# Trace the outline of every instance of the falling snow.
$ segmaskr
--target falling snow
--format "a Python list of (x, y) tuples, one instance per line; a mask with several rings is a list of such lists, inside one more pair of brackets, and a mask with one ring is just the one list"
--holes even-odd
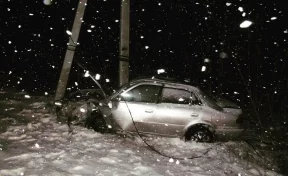
[(240, 25), (240, 28), (247, 28), (251, 26), (252, 24), (252, 22), (247, 20), (243, 21)]
[(66, 30), (66, 33), (69, 35), (73, 35), (71, 34), (73, 33), (68, 30)]
[(243, 7), (239, 7), (238, 9), (241, 13), (242, 12), (244, 11)]
[[(158, 70), (163, 70), (163, 76), (175, 77), (180, 81), (187, 80), (192, 84), (196, 84), (212, 93), (218, 93), (236, 102), (248, 112), (252, 112), (251, 117), (260, 129), (257, 117), (254, 113), (253, 101), (264, 126), (268, 126), (281, 124), (287, 126), (286, 94), (287, 86), (287, 33), (287, 1), (242, 1), (189, 1), (182, 3), (177, 1), (173, 2), (161, 0), (149, 3), (142, 1), (132, 2), (130, 16), (130, 30), (129, 67), (131, 79), (152, 74), (158, 75)], [(17, 8), (20, 2), (8, 0), (1, 4), (2, 10), (0, 35), (2, 41), (1, 50), (0, 79), (0, 97), (4, 91), (17, 90), (22, 91), (21, 98), (29, 101), (34, 101), (33, 93), (47, 98), (54, 97), (66, 50), (75, 34), (71, 32), (75, 14), (77, 10), (77, 2), (70, 1), (43, 0), (39, 1), (25, 1), (22, 8)], [(216, 175), (279, 175), (249, 163), (240, 167), (238, 162), (232, 162), (222, 163), (227, 155), (220, 154), (221, 159), (214, 162), (208, 166), (209, 162), (196, 162), (192, 161), (193, 165), (175, 159), (171, 162), (158, 156), (148, 159), (141, 152), (145, 151), (135, 147), (135, 151), (130, 148), (128, 153), (115, 152), (114, 143), (106, 143), (94, 138), (101, 146), (106, 157), (100, 157), (97, 152), (93, 153), (99, 160), (91, 161), (89, 148), (95, 150), (99, 148), (92, 146), (85, 148), (85, 141), (78, 137), (74, 150), (65, 149), (69, 145), (50, 148), (48, 143), (41, 143), (42, 138), (34, 138), (40, 131), (35, 130), (31, 137), (22, 132), (7, 137), (19, 139), (19, 144), (26, 144), (25, 140), (29, 140), (22, 156), (12, 152), (13, 157), (18, 157), (5, 162), (5, 168), (0, 167), (0, 175), (34, 175), (29, 171), (44, 168), (43, 173), (33, 174), (40, 175), (123, 175), (123, 170), (119, 169), (127, 163), (134, 166), (126, 175), (208, 175), (212, 173)], [(81, 88), (99, 88), (94, 84), (89, 82), (89, 78), (84, 78), (84, 71), (76, 62), (80, 62), (85, 70), (89, 70), (95, 80), (98, 73), (100, 81), (105, 86), (118, 87), (118, 75), (120, 32), (121, 19), (119, 3), (113, 3), (113, 0), (103, 0), (85, 3), (86, 9), (78, 41), (74, 41), (77, 45), (68, 82), (67, 94)], [(51, 115), (46, 121), (49, 125), (58, 126)], [(79, 162), (71, 155), (83, 151), (85, 156), (79, 157)], [(95, 165), (103, 168), (101, 173), (90, 172)], [(55, 134), (47, 139), (61, 138), (56, 129), (52, 129)], [(67, 157), (67, 166), (63, 164), (60, 156)], [(98, 135), (91, 132), (80, 129), (80, 132)], [(0, 114), (0, 119), (9, 118), (5, 115)], [(26, 125), (28, 130), (36, 124)], [(63, 154), (55, 154), (55, 160), (53, 154), (64, 150)], [(50, 165), (46, 169), (45, 161), (49, 161)], [(2, 122), (13, 121), (8, 119), (0, 121), (0, 127)], [(67, 168), (67, 173), (62, 173), (62, 168)], [(36, 112), (28, 116), (38, 117)], [(253, 154), (254, 150), (241, 155)], [(3, 148), (0, 138), (0, 153)], [(82, 146), (82, 151), (78, 150), (77, 145)], [(120, 140), (112, 137), (111, 142)], [(11, 128), (10, 134), (18, 128)], [(15, 99), (10, 99), (11, 107)], [(104, 134), (104, 139), (111, 139)], [(129, 163), (127, 157), (134, 161)], [(218, 153), (221, 148), (212, 152)], [(156, 173), (163, 168), (164, 172)], [(61, 145), (65, 142), (58, 140)], [(61, 167), (54, 167), (53, 163)], [(214, 169), (221, 164), (221, 168)], [(85, 163), (80, 163), (81, 158)], [(27, 150), (35, 152), (31, 154)], [(4, 157), (0, 154), (0, 160)], [(14, 163), (10, 167), (9, 162)], [(205, 167), (201, 168), (204, 163)]]
[(227, 2), (226, 5), (227, 6), (231, 6), (232, 3)]

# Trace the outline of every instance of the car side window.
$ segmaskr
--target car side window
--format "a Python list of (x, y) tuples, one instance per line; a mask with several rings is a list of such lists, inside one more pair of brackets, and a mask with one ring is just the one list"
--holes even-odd
[(191, 93), (188, 91), (179, 89), (167, 88), (163, 88), (162, 95), (162, 97), (161, 102), (164, 103), (182, 104), (189, 104), (191, 99)]
[(160, 86), (150, 85), (140, 85), (127, 92), (121, 94), (121, 99), (122, 101), (135, 102), (155, 103), (156, 103), (158, 99), (158, 95), (161, 87)]

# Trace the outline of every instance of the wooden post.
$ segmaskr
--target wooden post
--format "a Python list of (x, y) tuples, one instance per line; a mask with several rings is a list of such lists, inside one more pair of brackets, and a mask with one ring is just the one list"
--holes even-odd
[(120, 86), (126, 83), (128, 83), (129, 79), (129, 45), (130, 41), (129, 37), (130, 27), (130, 0), (121, 0), (121, 10), (120, 37), (120, 46), (119, 51), (120, 49), (119, 62), (119, 84)]
[(55, 97), (55, 100), (61, 100), (64, 96), (67, 85), (72, 64), (75, 51), (77, 44), (78, 39), (85, 10), (87, 4), (87, 0), (79, 0), (78, 6), (77, 10), (72, 29), (72, 35), (70, 36), (69, 43), (67, 48), (65, 57), (62, 68), (60, 77), (58, 83), (57, 89)]

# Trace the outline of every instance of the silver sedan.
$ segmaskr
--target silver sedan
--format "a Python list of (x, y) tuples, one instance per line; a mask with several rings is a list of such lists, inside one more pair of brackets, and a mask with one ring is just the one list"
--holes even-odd
[(138, 132), (142, 134), (149, 134), (176, 137), (174, 136), (184, 137), (185, 140), (193, 140), (203, 142), (210, 142), (220, 135), (230, 135), (234, 136), (239, 134), (243, 130), (236, 121), (242, 113), (241, 109), (237, 107), (229, 108), (223, 108), (199, 89), (193, 86), (157, 79), (142, 79), (133, 81), (123, 87), (118, 91), (100, 103), (100, 109), (109, 128), (131, 132)]

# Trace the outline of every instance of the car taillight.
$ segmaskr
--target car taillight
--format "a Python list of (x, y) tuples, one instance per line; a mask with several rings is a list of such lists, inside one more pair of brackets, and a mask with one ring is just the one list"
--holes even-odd
[(237, 119), (236, 122), (237, 124), (243, 127), (247, 127), (249, 125), (249, 121), (246, 115), (245, 117), (245, 114), (240, 114)]

